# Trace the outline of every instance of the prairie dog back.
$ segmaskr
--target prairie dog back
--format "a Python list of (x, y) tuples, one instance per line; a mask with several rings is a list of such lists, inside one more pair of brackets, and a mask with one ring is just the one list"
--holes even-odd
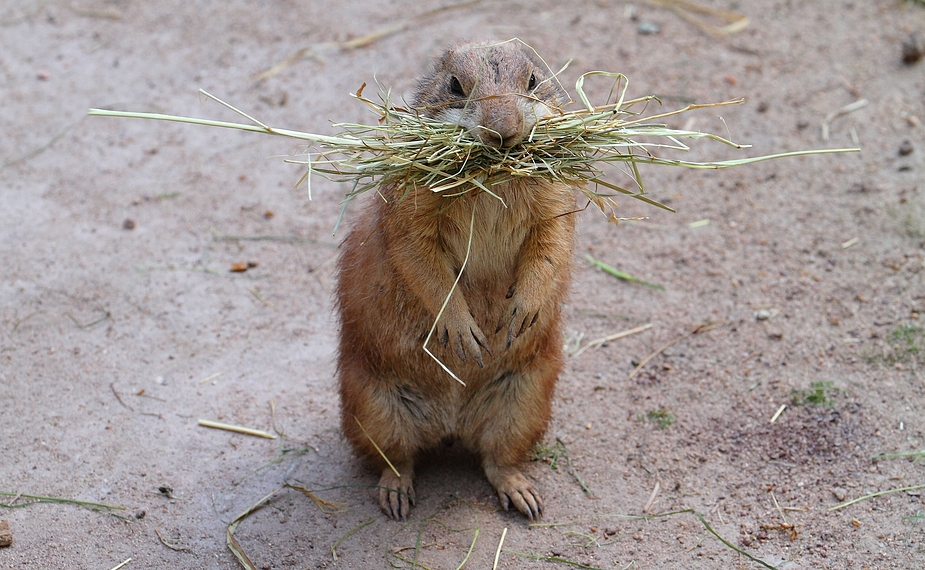
[[(531, 519), (541, 516), (544, 502), (517, 466), (543, 434), (550, 417), (555, 382), (562, 367), (561, 303), (567, 291), (574, 234), (575, 197), (571, 187), (539, 179), (522, 179), (492, 186), (492, 196), (475, 187), (460, 187), (461, 194), (451, 198), (422, 187), (384, 186), (368, 202), (342, 246), (336, 295), (340, 318), (338, 369), (343, 433), (355, 450), (380, 472), (379, 505), (390, 518), (406, 518), (414, 501), (414, 467), (419, 453), (451, 439), (479, 455), (484, 472), (506, 510), (510, 504)], [(532, 51), (516, 43), (483, 43), (459, 44), (446, 52), (419, 85), (415, 105), (423, 115), (459, 124), (487, 145), (505, 149), (522, 141), (539, 119), (565, 102), (565, 94)], [(427, 348), (466, 384), (456, 383), (422, 347), (432, 327), (436, 327)]]

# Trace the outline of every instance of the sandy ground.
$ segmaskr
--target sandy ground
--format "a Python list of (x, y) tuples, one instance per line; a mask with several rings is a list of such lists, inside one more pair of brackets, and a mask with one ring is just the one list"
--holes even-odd
[[(228, 522), (287, 482), (341, 508), (321, 507), (296, 488), (284, 489), (237, 527), (236, 537), (257, 568), (408, 568), (414, 558), (426, 568), (490, 568), (505, 528), (498, 568), (550, 568), (550, 556), (597, 568), (761, 568), (716, 539), (693, 513), (642, 520), (638, 515), (693, 509), (721, 537), (764, 563), (785, 568), (925, 568), (925, 488), (891, 493), (833, 511), (832, 506), (870, 493), (925, 485), (925, 461), (872, 456), (925, 450), (925, 315), (925, 63), (903, 64), (900, 47), (914, 29), (925, 33), (925, 5), (895, 0), (707, 2), (751, 17), (746, 30), (718, 40), (670, 12), (641, 2), (485, 2), (429, 17), (360, 49), (345, 52), (334, 45), (442, 6), (438, 1), (304, 2), (9, 1), (0, 10), (0, 473), (3, 519), (9, 521), (14, 544), (0, 550), (0, 568), (111, 568), (131, 557), (125, 568), (238, 568), (225, 543)], [(714, 172), (643, 168), (649, 192), (677, 209), (676, 215), (624, 200), (620, 213), (650, 220), (614, 227), (590, 210), (582, 215), (572, 296), (565, 309), (570, 346), (651, 322), (652, 329), (569, 358), (558, 389), (543, 460), (526, 466), (547, 501), (547, 526), (530, 528), (518, 513), (504, 513), (472, 458), (451, 449), (425, 463), (417, 479), (418, 505), (406, 526), (383, 518), (370, 490), (378, 478), (353, 457), (339, 433), (332, 365), (336, 325), (331, 302), (338, 237), (331, 234), (345, 188), (316, 179), (312, 200), (294, 184), (302, 172), (281, 160), (299, 145), (260, 135), (164, 123), (84, 117), (90, 106), (235, 119), (232, 113), (196, 96), (202, 87), (273, 125), (320, 133), (331, 132), (330, 122), (372, 119), (348, 94), (374, 79), (404, 95), (442, 47), (461, 38), (516, 36), (533, 44), (555, 68), (572, 58), (564, 83), (591, 69), (619, 70), (630, 77), (630, 95), (659, 94), (668, 108), (745, 96), (744, 105), (694, 113), (676, 121), (755, 145), (746, 152), (700, 143), (689, 158), (725, 158), (811, 148), (862, 146), (862, 154), (803, 157)], [(200, 417), (284, 434), (269, 440), (198, 427)], [(587, 263), (587, 253), (666, 290), (618, 281)], [(43, 495), (118, 506), (119, 510), (31, 502), (25, 495)], [(707, 322), (717, 326), (673, 343), (631, 379), (634, 362)], [(822, 140), (820, 125), (827, 113), (864, 98), (870, 104), (832, 120), (830, 140)], [(255, 76), (310, 45), (313, 53), (260, 83)], [(258, 263), (244, 274), (229, 273), (231, 263)], [(606, 97), (606, 85), (593, 84), (592, 101)]]

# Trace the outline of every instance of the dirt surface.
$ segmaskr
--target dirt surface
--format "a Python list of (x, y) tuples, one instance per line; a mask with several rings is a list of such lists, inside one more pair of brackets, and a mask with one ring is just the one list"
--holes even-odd
[[(598, 568), (760, 568), (718, 540), (706, 527), (755, 558), (782, 568), (925, 568), (925, 488), (891, 493), (831, 511), (839, 503), (871, 493), (925, 485), (925, 461), (872, 456), (925, 450), (925, 315), (925, 62), (903, 64), (902, 45), (915, 29), (925, 33), (925, 5), (897, 0), (801, 2), (708, 2), (750, 16), (747, 29), (724, 38), (710, 36), (671, 12), (642, 2), (486, 2), (413, 20), (410, 26), (353, 51), (335, 46), (444, 5), (439, 2), (137, 2), (10, 2), (0, 9), (0, 267), (0, 489), (11, 531), (14, 543), (0, 550), (2, 568), (111, 568), (131, 557), (125, 568), (238, 568), (225, 543), (228, 522), (288, 482), (342, 507), (322, 507), (296, 488), (283, 489), (237, 527), (235, 537), (257, 568), (380, 568), (417, 561), (428, 568), (491, 567), (505, 528), (498, 568), (548, 568), (556, 564), (518, 554), (561, 559)], [(727, 158), (811, 148), (862, 146), (863, 153), (784, 159), (719, 172), (643, 167), (648, 192), (677, 209), (676, 215), (624, 199), (620, 214), (650, 219), (614, 227), (590, 210), (581, 215), (572, 297), (565, 308), (569, 347), (651, 322), (651, 329), (568, 358), (543, 452), (526, 470), (546, 498), (548, 526), (530, 528), (518, 513), (504, 513), (473, 458), (451, 448), (423, 463), (417, 481), (418, 506), (407, 526), (384, 519), (372, 495), (377, 477), (353, 457), (339, 433), (333, 363), (336, 328), (331, 302), (338, 237), (330, 235), (346, 188), (315, 179), (310, 202), (298, 168), (281, 160), (300, 147), (285, 139), (178, 124), (84, 117), (91, 106), (237, 120), (231, 112), (196, 96), (202, 87), (272, 125), (320, 133), (332, 132), (331, 122), (373, 119), (348, 93), (375, 79), (405, 95), (434, 56), (457, 39), (517, 36), (532, 44), (555, 68), (572, 59), (562, 81), (570, 87), (582, 71), (617, 70), (630, 77), (629, 95), (657, 94), (668, 108), (745, 96), (744, 105), (683, 115), (672, 124), (725, 134), (754, 147), (743, 151), (699, 143), (689, 159)], [(198, 427), (200, 418), (284, 433), (274, 441)], [(588, 264), (587, 253), (665, 290), (620, 281)], [(122, 506), (113, 511), (59, 503), (31, 504), (29, 494)], [(822, 140), (820, 123), (830, 112), (863, 98), (868, 105), (831, 120), (829, 140)], [(310, 45), (314, 51), (259, 83), (254, 77)], [(705, 323), (710, 325), (666, 348), (630, 379), (635, 362)], [(604, 100), (609, 84), (590, 85), (591, 100)], [(643, 520), (645, 512), (697, 511)], [(229, 273), (232, 263), (257, 263), (244, 273)]]

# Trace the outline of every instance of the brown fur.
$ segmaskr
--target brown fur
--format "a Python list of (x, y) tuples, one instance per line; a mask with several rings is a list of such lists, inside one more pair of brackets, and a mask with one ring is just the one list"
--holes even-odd
[[(574, 194), (568, 186), (530, 178), (491, 188), (503, 201), (475, 190), (456, 198), (443, 197), (426, 188), (413, 188), (402, 199), (403, 190), (388, 185), (372, 198), (344, 243), (340, 259), (337, 298), (341, 319), (338, 366), (343, 432), (355, 449), (381, 471), (380, 506), (390, 517), (405, 518), (414, 499), (412, 483), (416, 455), (450, 437), (480, 455), (485, 473), (506, 509), (509, 501), (531, 519), (542, 514), (542, 499), (516, 467), (545, 430), (550, 414), (555, 381), (562, 367), (560, 305), (566, 293), (574, 234)], [(536, 120), (522, 112), (530, 74), (545, 80), (547, 73), (525, 49), (514, 43), (488, 48), (483, 44), (467, 44), (451, 49), (421, 85), (416, 104), (431, 116), (439, 116), (442, 103), (458, 104), (445, 89), (455, 75), (468, 92), (463, 112), (477, 115), (472, 134), (488, 132), (498, 147), (517, 143)], [(456, 288), (427, 347), (467, 384), (456, 383), (421, 347), (466, 258), (470, 223), (474, 221), (470, 256)], [(548, 82), (531, 92), (552, 107), (561, 104), (564, 94)], [(397, 478), (371, 442), (372, 438), (402, 475)]]

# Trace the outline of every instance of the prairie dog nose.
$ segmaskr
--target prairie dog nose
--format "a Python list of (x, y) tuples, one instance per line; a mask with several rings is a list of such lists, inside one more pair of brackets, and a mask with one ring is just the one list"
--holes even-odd
[(522, 141), (524, 134), (524, 123), (522, 113), (516, 101), (517, 95), (501, 95), (483, 102), (482, 117), (478, 127), (478, 138), (484, 144), (497, 148), (509, 148)]

